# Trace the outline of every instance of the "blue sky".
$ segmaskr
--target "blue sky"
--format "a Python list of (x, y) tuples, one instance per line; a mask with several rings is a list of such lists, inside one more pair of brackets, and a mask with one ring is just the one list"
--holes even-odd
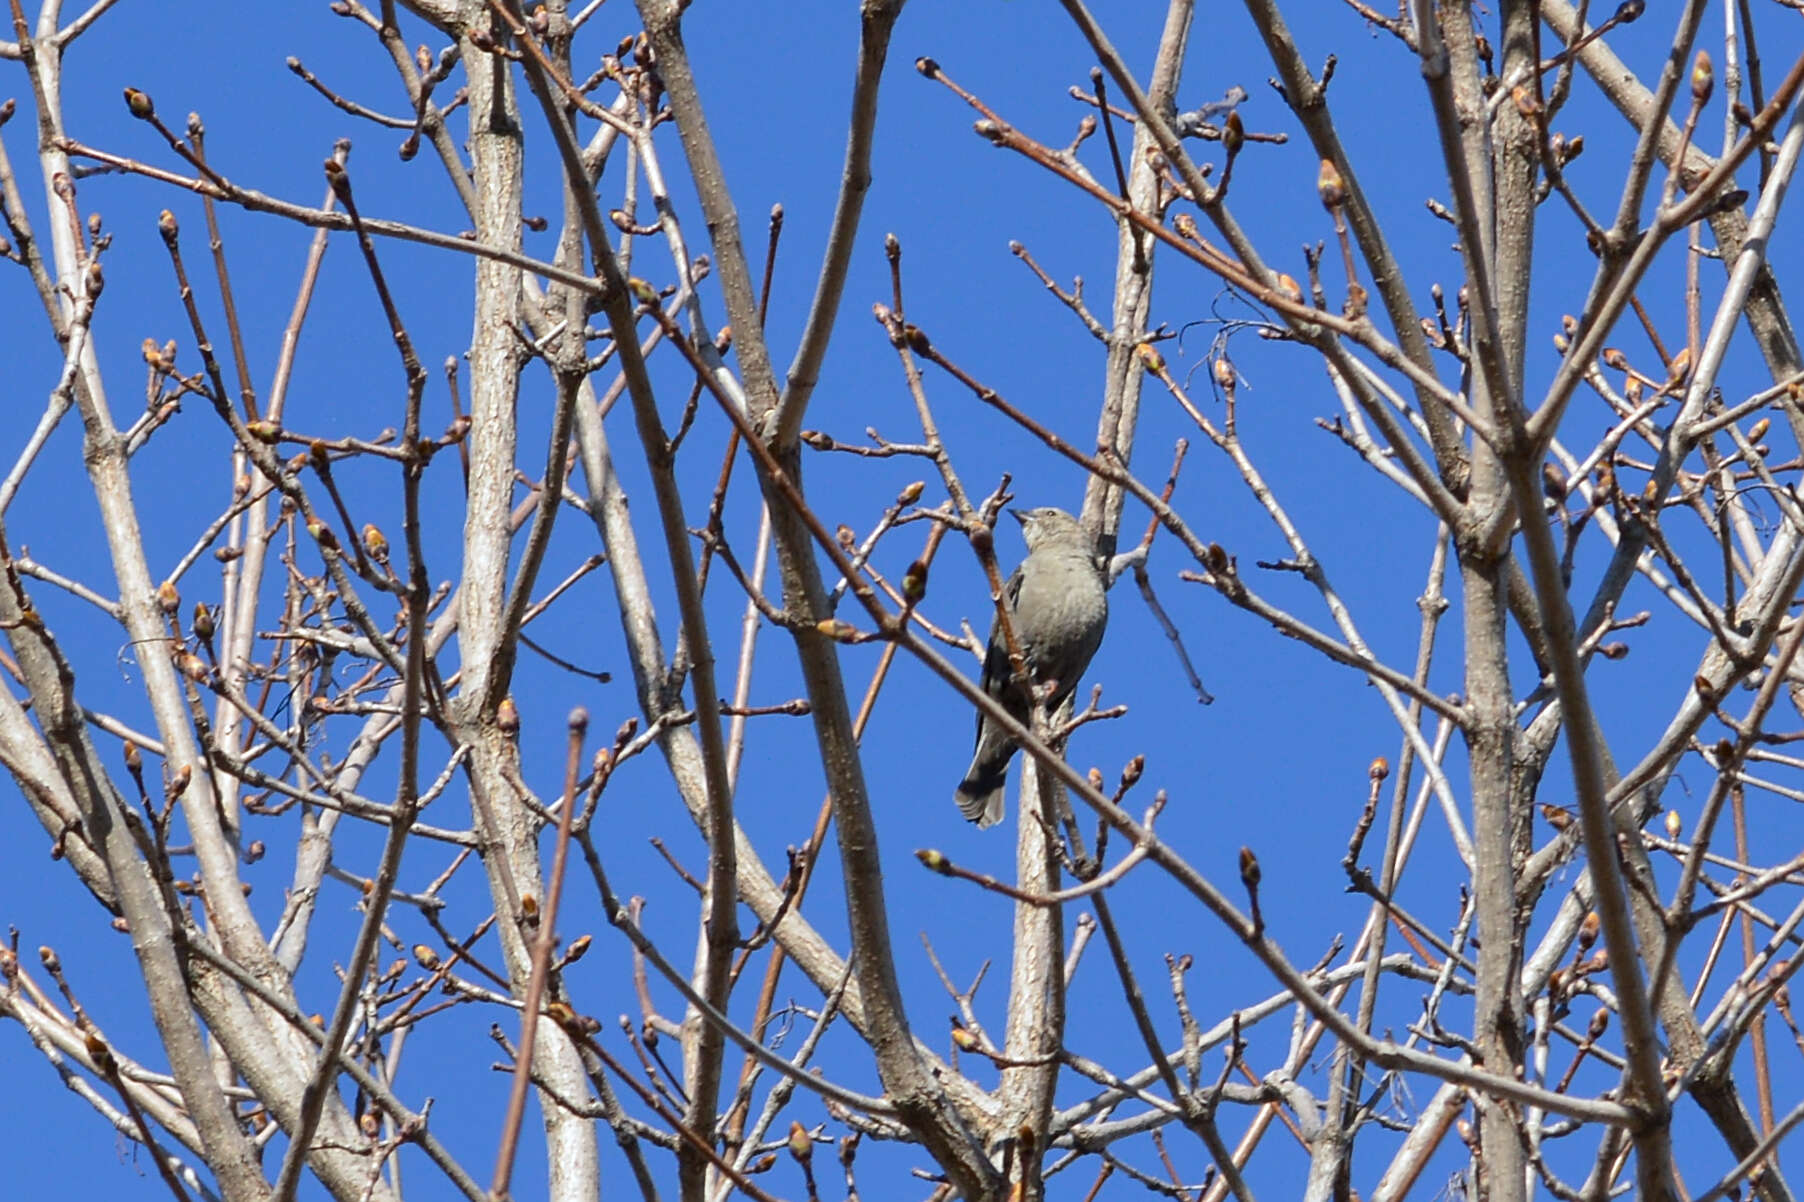
[[(868, 310), (890, 293), (881, 240), (893, 232), (903, 244), (908, 315), (955, 361), (1079, 446), (1093, 439), (1103, 351), (1008, 251), (1017, 239), (1062, 283), (1081, 273), (1096, 311), (1108, 308), (1116, 235), (1105, 211), (1039, 169), (971, 134), (972, 111), (910, 66), (927, 54), (1010, 122), (1060, 147), (1087, 110), (1066, 96), (1094, 59), (1057, 6), (1033, 1), (914, 2), (895, 33), (868, 203), (839, 328), (806, 424), (844, 441), (919, 435), (895, 355)], [(1399, 737), (1374, 689), (1175, 575), (1193, 564), (1163, 535), (1152, 551), (1153, 578), (1218, 704), (1200, 708), (1131, 583), (1116, 591), (1108, 637), (1088, 676), (1130, 714), (1080, 732), (1069, 755), (1111, 779), (1133, 754), (1148, 756), (1142, 799), (1168, 789), (1163, 836), (1233, 894), (1238, 847), (1260, 853), (1267, 922), (1297, 963), (1313, 963), (1337, 933), (1355, 936), (1368, 910), (1337, 869), (1376, 755), (1396, 759)], [(126, 3), (75, 45), (68, 61), (68, 130), (81, 141), (178, 167), (118, 99), (123, 86), (145, 89), (172, 123), (192, 108), (206, 120), (209, 160), (234, 181), (299, 203), (319, 202), (322, 158), (346, 135), (360, 209), (453, 232), (467, 225), (436, 161), (397, 158), (399, 137), (336, 111), (283, 67), (292, 54), (338, 89), (383, 112), (406, 110), (398, 82), (368, 31), (320, 6)], [(687, 16), (688, 42), (756, 267), (771, 204), (787, 212), (767, 329), (780, 366), (801, 329), (837, 185), (858, 26), (853, 5), (702, 3)], [(1007, 873), (1013, 843), (959, 823), (949, 796), (969, 753), (970, 710), (906, 658), (879, 703), (865, 762), (879, 816), (896, 952), (916, 1029), (942, 1047), (947, 1000), (917, 939), (924, 931), (956, 981), (998, 957), (978, 1008), (1000, 1029), (1011, 908), (1000, 898), (922, 873), (911, 852), (927, 845), (979, 870)], [(1382, 659), (1408, 670), (1434, 523), (1314, 424), (1338, 408), (1313, 355), (1244, 331), (1233, 336), (1241, 433)], [(1446, 191), (1417, 66), (1405, 49), (1337, 3), (1309, 0), (1290, 9), (1308, 61), (1339, 56), (1332, 94), (1342, 132), (1425, 309), (1430, 282), (1458, 285), (1451, 230), (1422, 205)], [(1242, 85), (1248, 128), (1291, 135), (1288, 145), (1250, 145), (1234, 172), (1232, 208), (1273, 265), (1303, 277), (1302, 245), (1334, 236), (1314, 193), (1317, 160), (1266, 80), (1270, 66), (1239, 6), (1201, 6), (1179, 101), (1188, 108)], [(196, 366), (154, 220), (164, 206), (181, 218), (204, 309), (219, 329), (198, 201), (150, 181), (98, 177), (79, 186), (114, 236), (96, 334), (116, 413), (136, 411), (142, 338), (176, 338)], [(0, 920), (18, 927), (23, 947), (55, 944), (94, 1017), (123, 1047), (158, 1059), (126, 941), (106, 931), (10, 788), (0, 789)], [(353, 243), (333, 243), (290, 393), (289, 425), (322, 436), (369, 435), (399, 420), (401, 375)], [(8, 1025), (0, 1121), (21, 1136), (10, 1176), (19, 1195), (152, 1197), (163, 1188)], [(518, 684), (528, 778), (545, 797), (557, 793), (564, 713), (584, 704), (601, 739), (635, 710), (610, 588), (598, 572), (552, 610), (534, 635), (616, 680), (595, 686), (529, 661)], [(1193, 444), (1175, 502), (1198, 532), (1228, 548), (1266, 596), (1320, 627), (1328, 620), (1305, 581), (1251, 568), (1285, 548), (1227, 463), (1150, 380), (1135, 468), (1160, 482), (1178, 436)], [(1193, 1000), (1205, 1024), (1276, 989), (1248, 954), (1173, 886), (1143, 868), (1114, 898), (1165, 1037), (1176, 1039), (1162, 954), (1194, 955)], [(693, 941), (693, 901), (644, 841), (656, 833), (692, 868), (702, 853), (657, 760), (624, 769), (602, 803), (616, 889), (649, 897), (648, 927), (680, 963)], [(504, 1089), (486, 1027), (513, 1017), (467, 1009), (417, 1036), (399, 1084), (411, 1102), (435, 1096), (434, 1128), (486, 1180)], [(154, 566), (172, 564), (229, 496), (225, 431), (193, 401), (133, 464)], [(1619, 763), (1638, 759), (1683, 695), (1703, 639), (1643, 585), (1624, 604), (1655, 611), (1626, 660), (1594, 665), (1590, 681)], [(962, 477), (980, 495), (1007, 471), (1021, 503), (1079, 506), (1082, 475), (942, 375), (929, 373), (930, 398)], [(67, 576), (111, 579), (71, 418), (7, 519), (9, 538)], [(805, 719), (756, 719), (738, 799), (739, 814), (770, 863), (805, 837), (823, 788)], [(224, 231), (258, 388), (266, 389), (311, 231), (226, 209)], [(439, 364), (468, 347), (470, 259), (389, 243), (382, 259), (432, 380), (426, 427), (450, 419)], [(24, 272), (0, 270), (0, 351), (18, 395), (0, 418), (0, 446), (20, 445), (59, 369)], [(1162, 258), (1153, 319), (1185, 334), (1164, 351), (1208, 406), (1206, 350), (1222, 322), (1259, 316), (1211, 277)], [(88, 703), (145, 722), (128, 647), (94, 612), (41, 584), (33, 589), (71, 653)], [(806, 473), (824, 520), (865, 532), (904, 484), (928, 478), (927, 503), (942, 499), (924, 461), (812, 455)], [(1593, 266), (1570, 217), (1549, 203), (1533, 300), (1529, 393), (1551, 375), (1558, 319), (1579, 307)], [(579, 879), (565, 909), (564, 934), (594, 931), (597, 949), (569, 978), (581, 1008), (610, 1022), (634, 1010), (624, 947)], [(1144, 1063), (1099, 942), (1073, 992), (1073, 1049), (1125, 1069)], [(1571, 177), (1595, 211), (1612, 212), (1629, 135), (1582, 78), (1560, 125), (1588, 139)], [(1458, 910), (1446, 832), (1431, 814), (1402, 902), (1441, 930)], [(986, 625), (987, 592), (973, 557), (949, 543), (934, 568), (928, 606), (937, 621)], [(302, 988), (326, 1010), (357, 913), (343, 888), (328, 896)], [(706, 406), (682, 465), (691, 525), (701, 522), (727, 428)], [(462, 492), (444, 460), (431, 484), (433, 579), (455, 578)], [(1, 93), (21, 100), (4, 136), (40, 225), (27, 84), (17, 63), (0, 64)], [(1164, 5), (1118, 0), (1102, 16), (1130, 64), (1149, 62)], [(925, 1194), (902, 1174), (925, 1157), (866, 1143), (860, 1159), (865, 1197)], [(649, 488), (622, 408), (609, 427), (647, 549), (657, 543)], [(270, 858), (245, 872), (273, 921), (291, 865), (292, 819), (270, 822)], [(786, 637), (766, 631), (752, 696), (766, 705), (800, 694)], [(537, 474), (552, 395), (544, 374), (528, 371), (521, 397), (524, 468)], [(1614, 44), (1644, 76), (1656, 71), (1671, 20), (1660, 5)], [(526, 211), (558, 218), (557, 172), (536, 126), (530, 132)], [(1797, 848), (1803, 828), (1792, 804), (1757, 797), (1749, 807), (1760, 846)], [(1252, 1179), (1273, 1197), (1296, 1188), (1305, 1161), (1274, 1131)], [(1671, 264), (1641, 291), (1656, 321), (1682, 342), (1681, 276)], [(611, 0), (578, 47), (585, 63), (636, 27), (627, 0)], [(545, 574), (554, 581), (595, 549), (592, 529), (566, 514)], [(807, 910), (824, 932), (843, 935), (837, 864), (817, 876)], [(868, 1061), (843, 1036), (827, 1042), (828, 1073), (858, 1089), (875, 1084)], [(743, 598), (721, 574), (708, 596), (727, 663)], [(744, 555), (756, 531), (755, 491), (741, 470), (727, 531)], [(399, 477), (376, 466), (350, 474), (364, 505), (394, 507)], [(1459, 690), (1457, 604), (1446, 621), (1433, 687)], [(1731, 398), (1770, 382), (1745, 344), (1722, 379)], [(895, 580), (921, 544), (918, 525), (886, 542), (876, 565)], [(1568, 428), (1583, 442), (1610, 424), (1600, 401), (1580, 395)], [(1282, 1017), (1261, 1028), (1250, 1060), (1260, 1072), (1284, 1052)], [(1694, 764), (1668, 797), (1689, 819), (1710, 781)], [(421, 884), (445, 865), (443, 847), (414, 845), (405, 878)], [(1422, 988), (1392, 984), (1379, 1021), (1408, 1022)], [(879, 653), (870, 643), (842, 654), (849, 688), (859, 693)], [(1694, 1184), (1727, 1166), (1707, 1134), (1684, 1170)], [(367, 868), (378, 841), (357, 830), (341, 836), (340, 861)], [(1193, 1182), (1208, 1159), (1191, 1138), (1173, 1133), (1172, 1158)], [(543, 1197), (543, 1167), (528, 1154), (515, 1178), (516, 1197)], [(1355, 1160), (1355, 1185), (1370, 1188), (1392, 1136)], [(687, 384), (664, 362), (664, 420), (673, 423)], [(418, 1198), (450, 1195), (416, 1158), (408, 1182)], [(451, 926), (474, 925), (484, 897), (456, 892)], [(642, 241), (635, 270), (664, 281), (663, 249)], [(1783, 220), (1772, 253), (1783, 283), (1796, 246)], [(1562, 751), (1540, 800), (1570, 800)], [(1796, 1099), (1799, 1068), (1780, 1047), (1780, 1097)], [(1772, 38), (1762, 49), (1774, 77), (1798, 47)], [(685, 193), (677, 197), (693, 249), (705, 228)], [(765, 1180), (781, 1196), (802, 1192), (787, 1163)], [(217, 584), (201, 570), (184, 597), (217, 600)], [(1602, 562), (1595, 550), (1578, 560), (1578, 597)], [(1619, 340), (1636, 361), (1653, 359), (1638, 331)], [(784, 988), (803, 1005), (817, 1000), (791, 969)], [(1721, 99), (1706, 114), (1707, 148), (1720, 139)], [(678, 142), (663, 137), (666, 172), (680, 177)], [(675, 636), (669, 592), (658, 595), (667, 641)], [(1105, 171), (1100, 136), (1084, 148), (1092, 170)], [(1021, 553), (1012, 528), (998, 538), (1003, 561)], [(703, 304), (716, 327), (726, 316), (711, 286)], [(1130, 504), (1124, 535), (1144, 529), (1145, 512)], [(1332, 248), (1325, 274), (1332, 296), (1342, 287)], [(442, 44), (414, 22), (407, 41)], [(1721, 273), (1704, 265), (1707, 306)], [(547, 254), (556, 231), (528, 238)], [(1533, 683), (1522, 655), (1517, 695)]]

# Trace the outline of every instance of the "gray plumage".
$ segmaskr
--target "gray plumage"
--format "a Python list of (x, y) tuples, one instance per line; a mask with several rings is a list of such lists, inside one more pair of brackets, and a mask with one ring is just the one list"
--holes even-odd
[[(1102, 639), (1107, 619), (1106, 579), (1090, 535), (1072, 515), (1053, 507), (1010, 511), (1022, 525), (1028, 554), (1005, 585), (1005, 600), (1035, 693), (1056, 681), (1044, 704), (1051, 715), (1071, 696)], [(1018, 746), (1006, 732), (979, 713), (974, 758), (955, 795), (962, 815), (983, 829), (999, 822), (1004, 813), (1007, 770)], [(993, 620), (980, 682), (984, 691), (1001, 702), (1019, 722), (1030, 726), (1031, 695), (1014, 684), (1007, 643), (998, 622)]]

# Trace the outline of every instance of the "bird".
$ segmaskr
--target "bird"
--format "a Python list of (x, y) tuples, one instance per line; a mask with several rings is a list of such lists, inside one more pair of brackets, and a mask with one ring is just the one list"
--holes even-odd
[[(1029, 725), (1031, 700), (1050, 685), (1043, 705), (1050, 716), (1068, 699), (1101, 643), (1107, 620), (1107, 579), (1091, 536), (1074, 516), (1053, 506), (1009, 511), (1021, 524), (1028, 554), (1005, 583), (1004, 598), (1031, 683), (1031, 692), (1015, 683), (1008, 644), (998, 618), (992, 624), (979, 684), (984, 692), (1000, 701), (1017, 721)], [(954, 796), (962, 815), (981, 829), (994, 825), (1002, 819), (1008, 767), (1018, 747), (1009, 734), (979, 711), (973, 759)]]

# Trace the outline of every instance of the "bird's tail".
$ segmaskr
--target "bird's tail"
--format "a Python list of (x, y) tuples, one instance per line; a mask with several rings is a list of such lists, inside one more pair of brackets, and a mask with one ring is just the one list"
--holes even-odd
[(956, 790), (955, 798), (962, 815), (981, 829), (995, 825), (1002, 819), (1005, 808), (1005, 791), (1008, 767), (1015, 750), (1013, 744), (1004, 742), (992, 747), (985, 738), (980, 743), (965, 777)]

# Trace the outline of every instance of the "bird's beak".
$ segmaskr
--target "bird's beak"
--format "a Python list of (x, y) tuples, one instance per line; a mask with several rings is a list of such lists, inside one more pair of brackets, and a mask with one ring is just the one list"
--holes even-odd
[(1028, 523), (1028, 515), (1026, 511), (1016, 508), (1012, 508), (1007, 511), (1019, 522), (1024, 526)]

